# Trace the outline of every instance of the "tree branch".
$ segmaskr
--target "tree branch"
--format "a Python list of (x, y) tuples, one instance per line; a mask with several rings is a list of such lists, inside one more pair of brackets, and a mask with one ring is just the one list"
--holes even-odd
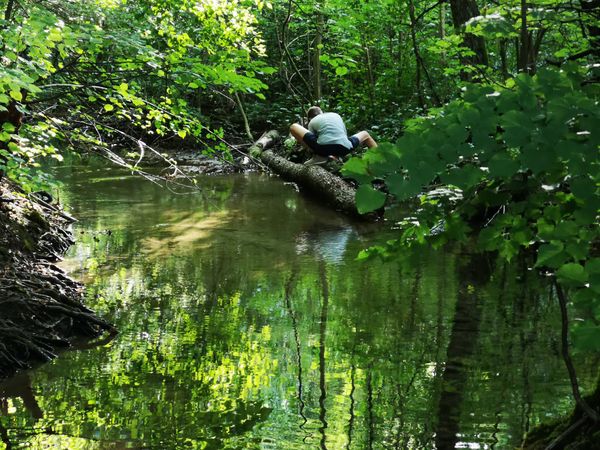
[(561, 333), (562, 355), (569, 374), (573, 395), (578, 406), (582, 411), (584, 415), (586, 415), (595, 422), (600, 421), (600, 416), (581, 396), (578, 383), (576, 371), (569, 353), (568, 330), (568, 324), (567, 301), (566, 296), (561, 286), (555, 281), (554, 281), (561, 312), (562, 328)]

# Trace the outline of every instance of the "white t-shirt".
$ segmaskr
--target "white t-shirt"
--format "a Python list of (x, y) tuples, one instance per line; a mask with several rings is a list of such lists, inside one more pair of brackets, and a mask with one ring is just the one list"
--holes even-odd
[(317, 135), (317, 143), (321, 145), (337, 144), (343, 146), (348, 149), (352, 149), (352, 143), (349, 141), (345, 125), (341, 117), (337, 113), (327, 112), (318, 115), (311, 120), (308, 125), (308, 130)]

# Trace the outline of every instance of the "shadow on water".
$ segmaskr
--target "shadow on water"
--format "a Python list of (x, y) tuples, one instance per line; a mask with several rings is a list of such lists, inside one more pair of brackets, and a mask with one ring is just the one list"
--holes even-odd
[(515, 263), (497, 268), (472, 255), (423, 248), (407, 249), (391, 263), (355, 261), (359, 250), (395, 235), (384, 235), (380, 228), (360, 225), (310, 201), (277, 179), (258, 175), (199, 178), (203, 195), (178, 195), (113, 170), (81, 167), (59, 173), (65, 184), (59, 196), (80, 219), (76, 231), (79, 240), (63, 265), (87, 284), (88, 305), (118, 325), (119, 335), (97, 347), (71, 352), (15, 381), (22, 388), (2, 391), (0, 436), (7, 447), (90, 449), (272, 448), (303, 449), (455, 448), (461, 446), (507, 448), (518, 446), (526, 428), (570, 409), (570, 388), (555, 348), (557, 310), (547, 299), (545, 282)]

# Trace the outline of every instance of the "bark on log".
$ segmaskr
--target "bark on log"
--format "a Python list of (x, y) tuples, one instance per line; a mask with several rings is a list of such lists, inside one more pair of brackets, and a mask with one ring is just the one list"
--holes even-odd
[(352, 216), (361, 217), (356, 207), (355, 196), (356, 190), (343, 179), (320, 166), (309, 166), (292, 162), (278, 155), (268, 149), (275, 145), (279, 139), (278, 131), (272, 130), (262, 136), (253, 145), (250, 149), (250, 153), (259, 157), (262, 162), (274, 172), (289, 181), (297, 183), (300, 188), (319, 196), (323, 200), (337, 209)]

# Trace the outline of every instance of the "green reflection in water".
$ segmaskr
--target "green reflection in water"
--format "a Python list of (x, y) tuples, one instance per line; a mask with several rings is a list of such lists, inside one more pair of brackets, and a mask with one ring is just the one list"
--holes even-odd
[[(89, 305), (117, 324), (121, 334), (110, 343), (63, 354), (58, 360), (6, 383), (0, 389), (1, 441), (16, 446), (95, 449), (274, 448), (448, 448), (467, 445), (501, 449), (515, 447), (528, 427), (572, 408), (565, 372), (558, 354), (558, 314), (541, 280), (521, 265), (500, 266), (459, 253), (414, 250), (390, 264), (354, 262), (354, 256), (380, 233), (375, 227), (353, 223), (299, 195), (292, 186), (267, 176), (249, 175), (201, 178), (202, 195), (177, 194), (113, 169), (76, 167), (58, 173), (65, 183), (60, 198), (81, 221), (76, 228), (78, 242), (63, 265), (87, 284)], [(584, 384), (593, 364), (580, 361)]]

